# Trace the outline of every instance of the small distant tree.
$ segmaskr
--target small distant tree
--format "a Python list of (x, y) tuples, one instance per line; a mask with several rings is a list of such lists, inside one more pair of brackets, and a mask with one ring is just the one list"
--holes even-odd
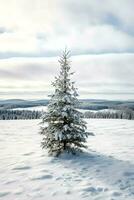
[(49, 153), (52, 155), (56, 155), (57, 156), (63, 152), (66, 152), (74, 154), (78, 151), (81, 151), (81, 148), (86, 148), (85, 141), (86, 143), (86, 138), (88, 137), (89, 133), (86, 132), (86, 123), (83, 119), (83, 114), (76, 109), (78, 102), (76, 88), (75, 89), (74, 84), (75, 83), (70, 80), (70, 76), (74, 73), (70, 73), (70, 52), (66, 50), (65, 50), (60, 58), (59, 62), (61, 67), (60, 71), (59, 76), (55, 78), (55, 82), (51, 84), (54, 86), (55, 90), (54, 94), (51, 97), (50, 101), (48, 105), (48, 109), (47, 113), (43, 116), (41, 130), (41, 134), (43, 135), (42, 148), (47, 148)]

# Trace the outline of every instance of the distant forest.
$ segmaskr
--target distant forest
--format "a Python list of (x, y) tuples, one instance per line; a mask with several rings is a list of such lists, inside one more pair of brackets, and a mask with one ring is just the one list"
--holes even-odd
[[(134, 119), (134, 101), (111, 101), (105, 100), (85, 99), (81, 99), (77, 108), (85, 110), (84, 117), (87, 118), (104, 118), (123, 119), (127, 119), (131, 120)], [(8, 100), (0, 100), (0, 120), (22, 119), (37, 119), (41, 118), (42, 114), (42, 111), (26, 110), (26, 108), (40, 106), (47, 106), (49, 100), (45, 99), (46, 100), (28, 100), (14, 99), (10, 99)], [(21, 110), (17, 110), (17, 108), (21, 108)], [(103, 111), (101, 110), (107, 109), (107, 111)], [(112, 108), (113, 112), (110, 111)], [(98, 112), (93, 112), (96, 111)]]
[(130, 110), (117, 110), (114, 112), (107, 111), (103, 112), (105, 111), (101, 112), (102, 111), (94, 112), (88, 111), (84, 113), (84, 117), (87, 118), (99, 118), (114, 119), (123, 119), (134, 120), (134, 111)]
[[(11, 120), (28, 119), (40, 119), (43, 113), (44, 114), (46, 113), (44, 112), (38, 111), (20, 110), (0, 110), (0, 120)], [(85, 112), (84, 115), (85, 118), (98, 118), (115, 119), (123, 119), (134, 120), (134, 111), (128, 109), (126, 110), (117, 110), (113, 112), (107, 111), (103, 112), (99, 111), (96, 112), (88, 111)]]
[(38, 111), (21, 110), (20, 110), (0, 110), (0, 120), (12, 120), (27, 119), (37, 119), (41, 118), (42, 112)]

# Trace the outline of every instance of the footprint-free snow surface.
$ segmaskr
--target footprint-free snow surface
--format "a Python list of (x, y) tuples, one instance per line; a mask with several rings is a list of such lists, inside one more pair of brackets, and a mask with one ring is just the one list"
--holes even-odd
[(39, 130), (39, 120), (32, 120), (0, 121), (0, 199), (5, 200), (75, 200), (73, 199), (82, 200), (134, 200), (134, 121), (120, 120), (88, 119), (88, 130), (96, 135), (88, 138), (88, 150), (84, 153), (78, 156), (65, 155), (59, 158), (48, 157), (46, 151), (41, 149), (40, 144), (42, 137), (38, 134)]

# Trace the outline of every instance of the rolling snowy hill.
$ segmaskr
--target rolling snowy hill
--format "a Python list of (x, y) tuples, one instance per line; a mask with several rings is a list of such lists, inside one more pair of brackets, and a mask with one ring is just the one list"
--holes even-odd
[(49, 157), (45, 151), (41, 149), (40, 144), (42, 137), (38, 134), (39, 130), (39, 120), (22, 120), (0, 121), (0, 199), (5, 200), (75, 200), (73, 199), (82, 200), (134, 200), (134, 125), (133, 121), (124, 120), (88, 119), (88, 129), (96, 135), (88, 138), (88, 150), (84, 153), (78, 156), (63, 155), (61, 158), (55, 158)]

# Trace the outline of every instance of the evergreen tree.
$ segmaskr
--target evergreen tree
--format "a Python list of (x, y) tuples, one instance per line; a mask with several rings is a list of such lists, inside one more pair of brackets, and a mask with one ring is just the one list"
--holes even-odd
[[(70, 81), (70, 76), (74, 73), (70, 73), (70, 52), (66, 50), (65, 50), (60, 58), (59, 62), (61, 67), (59, 76), (55, 78), (55, 82), (51, 84), (55, 87), (55, 91), (53, 95), (51, 95), (51, 99), (48, 105), (48, 110), (46, 114), (44, 116), (42, 120), (41, 133), (43, 135), (42, 148), (47, 148), (50, 154), (58, 156), (60, 154), (65, 151), (69, 153), (70, 152), (74, 154), (77, 152), (75, 151), (81, 151), (81, 148), (86, 148), (85, 141), (86, 143), (86, 138), (88, 137), (89, 133), (86, 132), (86, 123), (83, 119), (83, 114), (76, 109), (76, 107), (78, 104), (77, 94), (76, 89), (74, 86), (74, 82)], [(47, 124), (46, 126), (44, 125)]]

